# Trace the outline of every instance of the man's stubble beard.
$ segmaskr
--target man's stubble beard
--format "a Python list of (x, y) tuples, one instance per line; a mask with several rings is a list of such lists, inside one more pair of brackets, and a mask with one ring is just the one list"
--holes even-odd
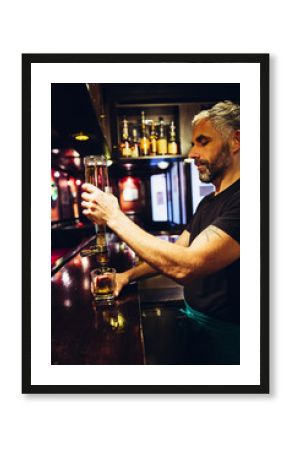
[(210, 163), (206, 161), (201, 162), (206, 166), (206, 170), (202, 173), (199, 173), (199, 178), (201, 182), (207, 183), (211, 183), (218, 178), (223, 178), (225, 171), (230, 165), (231, 160), (230, 157), (230, 153), (229, 144), (225, 143), (222, 148), (220, 152), (217, 156), (214, 162)]

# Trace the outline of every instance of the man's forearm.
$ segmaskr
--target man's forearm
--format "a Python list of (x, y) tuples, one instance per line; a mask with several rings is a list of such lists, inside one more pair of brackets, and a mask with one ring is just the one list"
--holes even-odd
[[(133, 281), (142, 279), (150, 277), (158, 274), (162, 273), (156, 269), (145, 262), (143, 262), (139, 264), (139, 265), (132, 268), (125, 272), (125, 273), (128, 277), (129, 281)], [(178, 238), (175, 243), (175, 244), (180, 246), (187, 247), (189, 243), (189, 233), (186, 229)]]
[(137, 280), (158, 274), (158, 272), (155, 268), (151, 267), (148, 263), (143, 262), (142, 263), (126, 271), (127, 276), (128, 274), (129, 281), (133, 281)]
[(186, 248), (181, 245), (176, 245), (159, 239), (151, 235), (143, 230), (130, 220), (125, 214), (118, 210), (115, 215), (108, 222), (108, 226), (140, 256), (140, 258), (151, 266), (156, 269), (156, 272), (160, 272), (172, 278), (177, 281), (183, 279), (184, 275), (186, 275), (193, 265), (192, 258), (187, 248)]

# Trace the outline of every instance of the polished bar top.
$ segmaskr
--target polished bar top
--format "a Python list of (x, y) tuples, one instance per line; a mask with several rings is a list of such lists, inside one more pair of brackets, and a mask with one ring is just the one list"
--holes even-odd
[(94, 257), (87, 257), (81, 258), (78, 252), (56, 273), (52, 277), (51, 310), (52, 328), (52, 346), (51, 363), (63, 365), (94, 364), (145, 364), (144, 347), (140, 309), (140, 303), (136, 285), (130, 285), (124, 289), (113, 305), (104, 307), (96, 304), (90, 292), (90, 271), (96, 267), (96, 261)]

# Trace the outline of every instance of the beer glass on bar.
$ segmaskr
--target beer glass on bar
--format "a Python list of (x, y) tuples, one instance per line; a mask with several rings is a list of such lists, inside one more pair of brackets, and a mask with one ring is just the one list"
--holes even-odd
[(103, 267), (94, 269), (90, 274), (91, 276), (91, 292), (97, 304), (104, 305), (111, 301), (113, 301), (114, 297), (114, 292), (116, 285), (116, 270), (113, 268)]
[[(84, 158), (85, 174), (85, 182), (93, 185), (104, 191), (110, 191), (108, 177), (107, 163), (104, 156), (89, 155)], [(106, 237), (106, 225), (98, 225), (98, 230), (96, 236), (96, 243), (88, 248), (81, 251), (81, 256), (89, 256), (96, 255), (97, 260), (98, 264), (102, 267), (106, 267), (108, 264), (108, 249)]]

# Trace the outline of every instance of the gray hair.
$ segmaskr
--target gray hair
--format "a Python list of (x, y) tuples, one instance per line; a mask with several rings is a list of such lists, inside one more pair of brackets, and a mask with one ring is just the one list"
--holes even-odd
[(210, 109), (201, 111), (201, 112), (194, 116), (192, 123), (193, 127), (200, 121), (204, 119), (210, 120), (213, 125), (220, 133), (224, 138), (228, 138), (233, 131), (240, 129), (240, 106), (230, 101), (227, 100), (223, 102), (219, 102)]

